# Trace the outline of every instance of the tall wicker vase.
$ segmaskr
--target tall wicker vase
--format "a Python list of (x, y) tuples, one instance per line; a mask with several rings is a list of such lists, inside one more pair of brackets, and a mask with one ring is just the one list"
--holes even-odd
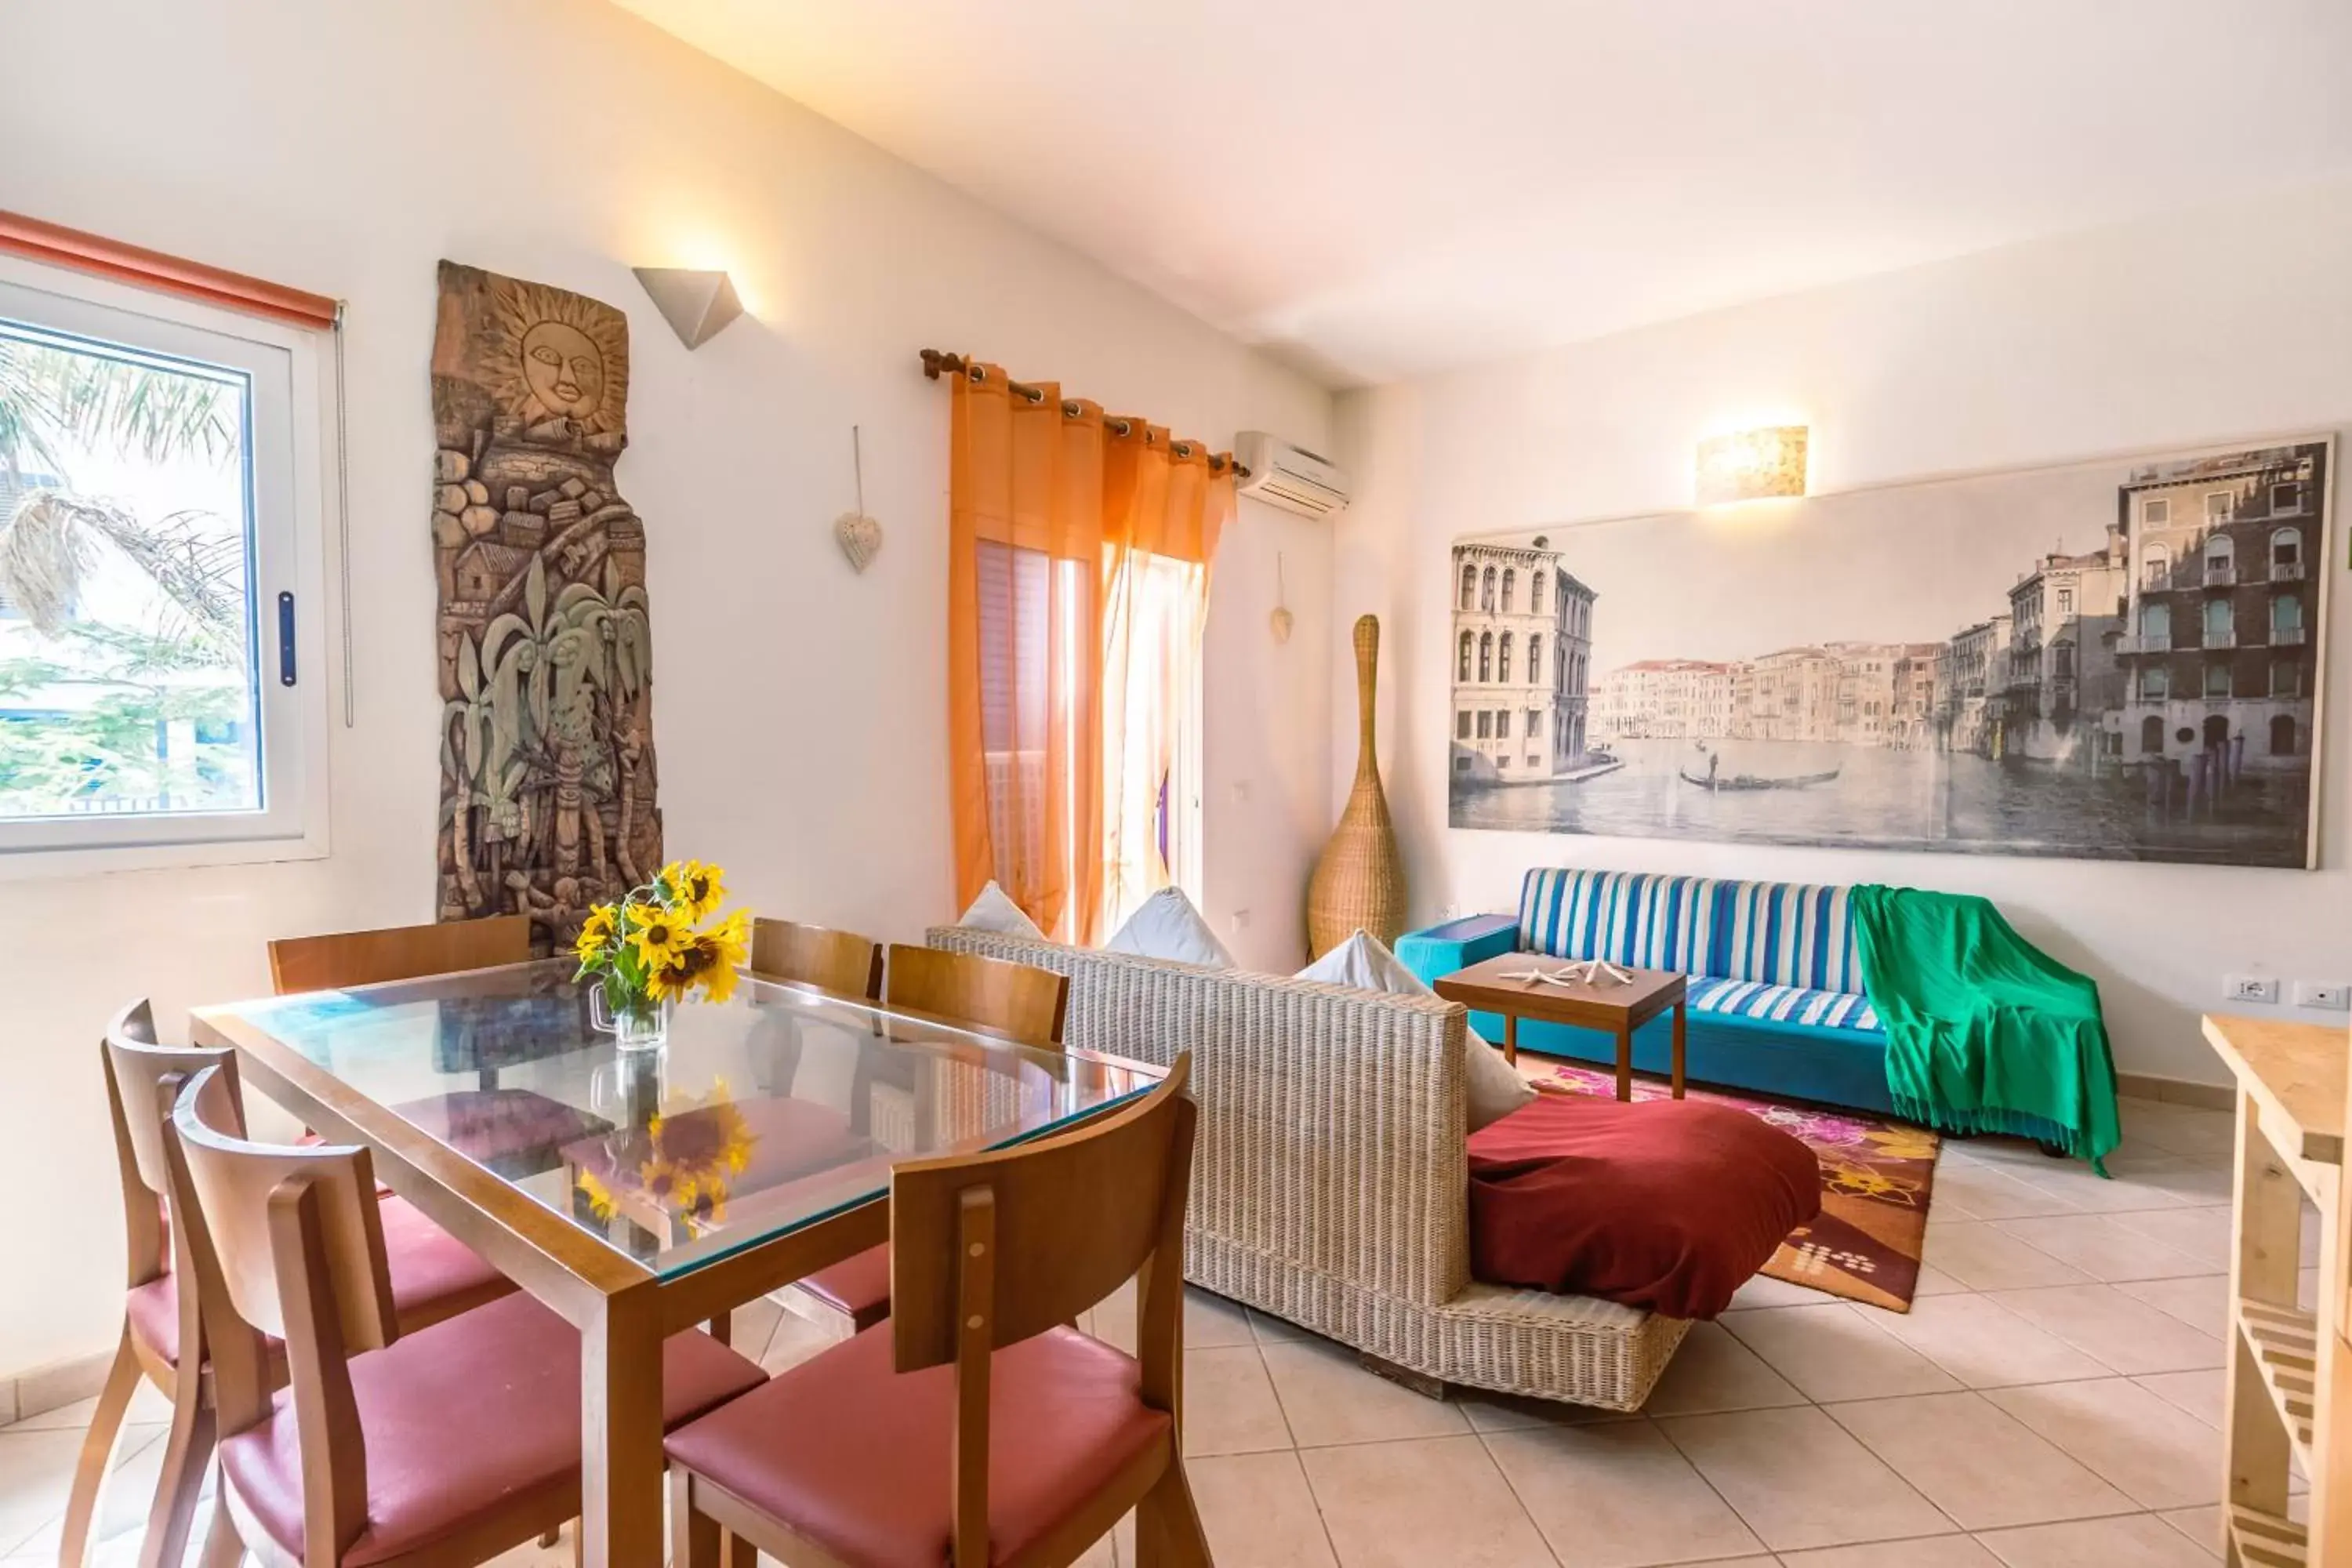
[(1353, 641), (1357, 665), (1360, 721), (1360, 752), (1352, 791), (1335, 832), (1322, 852), (1310, 880), (1306, 906), (1310, 956), (1318, 959), (1360, 928), (1391, 945), (1404, 930), (1406, 889), (1402, 860), (1377, 767), (1374, 740), (1374, 707), (1380, 627), (1376, 616), (1364, 615), (1354, 624)]

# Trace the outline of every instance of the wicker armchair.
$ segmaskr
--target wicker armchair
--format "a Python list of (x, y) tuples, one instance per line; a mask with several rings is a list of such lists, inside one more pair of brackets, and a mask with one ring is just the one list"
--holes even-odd
[(1066, 1045), (1165, 1064), (1190, 1047), (1201, 1114), (1187, 1236), (1186, 1275), (1193, 1283), (1347, 1344), (1423, 1379), (1623, 1410), (1638, 1409), (1688, 1328), (1687, 1322), (1593, 1299), (1479, 1285), (1470, 1279), (1463, 1010), (1458, 1005), (1235, 971), (1219, 971), (962, 928), (932, 928), (929, 945), (1037, 965), (1071, 977)]

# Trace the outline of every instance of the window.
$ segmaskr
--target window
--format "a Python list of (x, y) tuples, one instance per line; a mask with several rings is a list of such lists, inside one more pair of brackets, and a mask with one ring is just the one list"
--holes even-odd
[(25, 868), (59, 865), (43, 851), (117, 850), (116, 864), (312, 857), (325, 852), (320, 395), (316, 333), (139, 289), (0, 258), (0, 534), (14, 535), (0, 569), (0, 859)]
[(2215, 533), (2207, 540), (2204, 549), (2204, 559), (2207, 579), (2210, 584), (2217, 578), (2226, 582), (2233, 563), (2234, 549), (2232, 540), (2226, 534)]
[(2273, 595), (2270, 604), (2270, 623), (2273, 643), (2283, 645), (2290, 645), (2301, 642), (2304, 626), (2302, 605), (2299, 597), (2290, 591)]
[(2141, 721), (2139, 740), (2140, 750), (2143, 754), (2161, 754), (2164, 749), (2163, 720), (2158, 715), (2147, 715)]
[(2271, 537), (2271, 558), (2273, 577), (2291, 577), (2299, 575), (2302, 560), (2300, 529), (2288, 527), (2275, 530)]
[(1540, 633), (1529, 635), (1525, 679), (1531, 684), (1539, 683), (1543, 678), (1542, 653), (1543, 640)]
[(2059, 588), (2056, 593), (2056, 614), (2062, 621), (2072, 617), (2074, 610), (2074, 595), (2073, 590), (2068, 588)]
[(1491, 613), (1496, 607), (1496, 573), (1495, 567), (1487, 566), (1483, 574), (1481, 609)]
[(1500, 637), (1498, 655), (1498, 679), (1501, 683), (1509, 684), (1512, 679), (1513, 634), (1507, 631)]
[(1492, 738), (1492, 712), (1481, 710), (1476, 716), (1476, 739), (1486, 740)]
[(2207, 700), (2227, 700), (2232, 696), (2231, 667), (2227, 659), (2207, 661), (2204, 668), (2203, 695)]
[(2161, 497), (2151, 497), (2143, 499), (2142, 509), (2142, 520), (2144, 523), (2152, 526), (2164, 526), (2169, 523), (2169, 499)]
[(1507, 740), (1510, 738), (1510, 710), (1505, 710), (1496, 711), (1495, 715), (1495, 739)]
[(1465, 740), (1472, 738), (1473, 715), (1471, 710), (1465, 710), (1457, 712), (1457, 739)]
[(2294, 699), (2302, 696), (2302, 667), (2298, 661), (2289, 658), (2281, 658), (2273, 661), (2270, 668), (2270, 695), (2274, 699)]
[(2162, 545), (2152, 545), (2144, 552), (2142, 568), (2142, 585), (2145, 589), (2160, 590), (2168, 586), (2170, 580), (2171, 560), (2170, 552)]
[(1544, 613), (1544, 591), (1547, 574), (1541, 570), (1530, 574), (1530, 613), (1539, 616)]
[(1479, 640), (1478, 668), (1478, 679), (1482, 684), (1492, 680), (1492, 659), (1494, 635), (1489, 632), (1481, 634)]
[(1525, 732), (1528, 739), (1532, 740), (1539, 738), (1541, 734), (1543, 714), (1541, 710), (1531, 710), (1528, 711)]
[(2271, 489), (2270, 510), (2273, 516), (2289, 515), (2300, 512), (2302, 505), (2302, 487), (2298, 481), (2284, 481), (2273, 484)]
[(2140, 676), (2140, 695), (2143, 701), (2162, 702), (2168, 700), (2169, 692), (2168, 670), (2160, 666), (2150, 666), (2142, 670)]
[(1475, 606), (1477, 575), (1475, 567), (1466, 564), (1463, 567), (1458, 608), (1465, 611), (1472, 610)]
[(2233, 509), (2231, 494), (2227, 491), (2209, 491), (2203, 497), (2204, 516), (2209, 523), (2225, 522), (2231, 518)]
[(1460, 637), (1457, 680), (1466, 684), (1471, 679), (1474, 637), (1470, 632), (1465, 630)]
[(2233, 641), (2234, 624), (2232, 605), (2227, 595), (2207, 600), (2202, 608), (2202, 626), (2204, 640), (2208, 647), (2227, 647)]
[(2074, 674), (2074, 647), (2069, 643), (2060, 642), (2053, 645), (2053, 677), (2062, 679), (2071, 679)]
[(2140, 628), (2144, 648), (2148, 651), (2164, 651), (2168, 648), (2170, 640), (2170, 605), (2162, 602), (2147, 602), (2142, 605)]
[(2290, 714), (2276, 714), (2270, 720), (2268, 728), (2270, 754), (2276, 756), (2292, 756), (2296, 751), (2297, 728), (2295, 721)]
[(1517, 574), (1515, 569), (1506, 568), (1503, 572), (1501, 581), (1501, 611), (1506, 614), (1513, 613), (1515, 600)]

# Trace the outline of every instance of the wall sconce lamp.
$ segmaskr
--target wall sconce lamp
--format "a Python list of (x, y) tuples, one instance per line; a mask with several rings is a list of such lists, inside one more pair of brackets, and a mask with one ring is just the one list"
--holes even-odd
[(743, 308), (725, 271), (660, 268), (636, 268), (634, 273), (688, 351), (699, 347), (741, 314)]
[(1701, 507), (1765, 499), (1802, 496), (1806, 493), (1809, 428), (1803, 425), (1758, 427), (1717, 436), (1700, 441), (1696, 455), (1696, 501)]

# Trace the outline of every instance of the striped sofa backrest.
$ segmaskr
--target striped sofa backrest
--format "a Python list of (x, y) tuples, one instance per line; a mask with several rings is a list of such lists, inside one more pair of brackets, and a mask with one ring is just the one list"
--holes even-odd
[(1540, 868), (1528, 873), (1523, 884), (1518, 931), (1522, 949), (1564, 958), (1601, 958), (1612, 963), (1767, 984), (1858, 994), (1863, 988), (1847, 888)]

